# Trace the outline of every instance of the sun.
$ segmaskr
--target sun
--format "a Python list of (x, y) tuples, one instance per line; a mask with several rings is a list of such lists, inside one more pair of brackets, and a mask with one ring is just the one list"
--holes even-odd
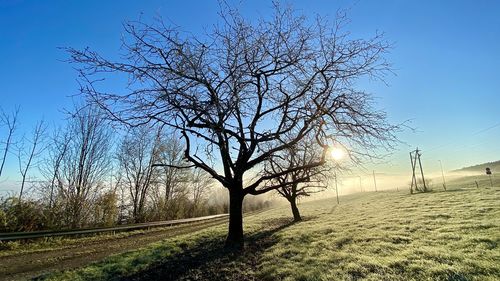
[(340, 159), (344, 158), (344, 154), (345, 154), (343, 149), (337, 147), (333, 147), (335, 148), (332, 148), (330, 154), (331, 152), (331, 157), (335, 160), (342, 160)]

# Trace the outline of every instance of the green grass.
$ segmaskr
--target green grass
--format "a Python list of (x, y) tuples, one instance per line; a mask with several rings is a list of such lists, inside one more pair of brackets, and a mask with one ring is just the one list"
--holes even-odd
[(106, 243), (106, 241), (146, 234), (165, 231), (173, 232), (187, 228), (191, 226), (197, 226), (207, 222), (205, 221), (188, 224), (183, 224), (171, 226), (158, 227), (154, 227), (150, 229), (142, 229), (119, 232), (105, 232), (94, 234), (79, 235), (72, 236), (48, 237), (24, 241), (0, 241), (0, 257), (11, 256), (23, 254), (56, 250), (60, 250), (90, 243)]
[(138, 251), (112, 256), (101, 262), (76, 270), (55, 273), (44, 277), (49, 280), (104, 280), (108, 279), (157, 280), (177, 279), (190, 280), (500, 280), (500, 188), (457, 188), (444, 192), (435, 192), (409, 195), (407, 191), (353, 194), (341, 198), (341, 204), (336, 206), (334, 198), (300, 204), (304, 222), (291, 224), (289, 207), (285, 206), (267, 211), (245, 218), (246, 249), (243, 254), (227, 253), (222, 248), (226, 228), (222, 225), (194, 233), (160, 241)]
[(11, 241), (0, 241), (0, 257), (5, 256), (42, 251), (62, 249), (75, 245), (81, 245), (87, 243), (112, 239), (122, 238), (143, 233), (146, 232), (143, 230), (134, 230), (134, 231), (114, 233), (102, 233), (91, 236), (75, 237), (52, 237), (42, 238), (27, 242)]
[(143, 229), (112, 233), (114, 232), (104, 232), (88, 236), (88, 235), (68, 237), (63, 236), (59, 237), (49, 237), (32, 240), (27, 242), (11, 241), (0, 241), (0, 257), (28, 253), (43, 251), (63, 249), (77, 245), (83, 245), (96, 242), (104, 242), (111, 239), (116, 239), (158, 231), (162, 231), (167, 229), (174, 230), (185, 226), (181, 225), (179, 226), (157, 227), (150, 230)]

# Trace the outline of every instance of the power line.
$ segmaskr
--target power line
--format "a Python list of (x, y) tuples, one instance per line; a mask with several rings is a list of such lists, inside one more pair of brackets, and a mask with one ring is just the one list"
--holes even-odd
[[(470, 135), (470, 136), (474, 136), (485, 132), (500, 126), (500, 122), (498, 122), (498, 123), (475, 132), (471, 134)], [(459, 140), (454, 140), (456, 141), (452, 141), (426, 150), (428, 152), (429, 152), (446, 147), (453, 144), (459, 143)]]
[[(469, 151), (478, 147), (483, 146), (488, 143), (492, 141), (491, 140), (487, 140), (485, 141), (477, 142), (473, 143), (463, 144), (451, 149), (451, 151), (456, 152), (465, 152), (466, 150)], [(436, 154), (435, 154), (432, 156), (427, 157), (427, 160), (437, 160), (442, 157)]]

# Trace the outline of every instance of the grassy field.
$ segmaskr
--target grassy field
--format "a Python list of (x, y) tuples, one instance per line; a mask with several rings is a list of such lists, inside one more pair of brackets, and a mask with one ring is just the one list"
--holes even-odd
[(337, 207), (334, 198), (300, 204), (304, 222), (292, 223), (287, 205), (244, 218), (247, 238), (246, 251), (242, 254), (227, 253), (222, 249), (226, 226), (216, 226), (193, 233), (165, 239), (138, 250), (112, 256), (101, 262), (75, 270), (59, 272), (39, 278), (49, 280), (210, 280), (500, 280), (500, 188), (457, 188), (458, 184), (447, 192), (435, 192), (409, 195), (407, 191), (393, 191), (362, 193), (341, 197), (341, 203)]

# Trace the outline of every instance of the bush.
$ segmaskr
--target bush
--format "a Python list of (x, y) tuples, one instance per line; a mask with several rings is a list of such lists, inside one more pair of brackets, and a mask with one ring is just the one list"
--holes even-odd
[(4, 228), (5, 230), (7, 226), (7, 217), (4, 211), (0, 209), (0, 231), (4, 232)]
[(41, 230), (45, 228), (47, 221), (46, 217), (44, 213), (44, 208), (38, 202), (27, 200), (19, 201), (16, 197), (11, 197), (1, 202), (1, 213), (4, 215), (0, 215), (0, 222), (1, 232), (26, 231), (32, 231)]
[(115, 192), (110, 191), (103, 194), (98, 197), (95, 203), (94, 214), (94, 224), (100, 226), (107, 227), (114, 226), (118, 219), (119, 215), (118, 202), (118, 198)]

